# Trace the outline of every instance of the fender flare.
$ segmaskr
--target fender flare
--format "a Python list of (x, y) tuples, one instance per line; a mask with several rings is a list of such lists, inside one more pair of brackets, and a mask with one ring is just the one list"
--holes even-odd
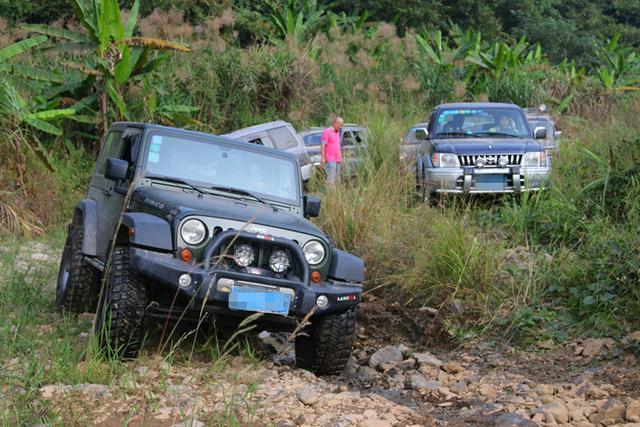
[(82, 199), (76, 206), (76, 210), (82, 222), (83, 234), (82, 253), (89, 256), (97, 256), (98, 207), (96, 201), (92, 199)]
[(172, 231), (169, 222), (161, 218), (147, 213), (134, 212), (124, 213), (122, 220), (122, 224), (129, 229), (133, 229), (134, 233), (129, 233), (129, 242), (137, 246), (141, 246), (166, 251), (173, 251), (173, 246)]
[(328, 273), (328, 276), (341, 281), (359, 283), (364, 283), (365, 273), (365, 265), (362, 259), (345, 251), (334, 248), (332, 250), (332, 258)]

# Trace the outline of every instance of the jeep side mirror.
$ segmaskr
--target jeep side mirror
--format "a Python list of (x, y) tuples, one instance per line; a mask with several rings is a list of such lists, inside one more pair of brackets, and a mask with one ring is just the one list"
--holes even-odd
[(105, 174), (105, 177), (110, 180), (117, 181), (126, 179), (127, 173), (130, 164), (126, 161), (121, 159), (111, 157), (107, 159)]
[(425, 128), (417, 128), (419, 129), (415, 129), (415, 136), (417, 140), (423, 140), (427, 139), (428, 134), (428, 130)]
[(318, 196), (312, 195), (305, 195), (304, 198), (304, 213), (305, 217), (315, 217), (319, 216), (321, 204), (321, 200)]
[(538, 140), (539, 139), (546, 139), (547, 135), (547, 131), (546, 127), (536, 127), (534, 133), (534, 138)]

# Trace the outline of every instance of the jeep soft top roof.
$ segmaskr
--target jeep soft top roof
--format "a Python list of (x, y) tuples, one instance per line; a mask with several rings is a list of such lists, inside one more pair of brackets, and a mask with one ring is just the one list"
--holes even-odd
[(243, 141), (235, 139), (227, 135), (215, 135), (203, 132), (183, 129), (155, 124), (136, 122), (121, 122), (113, 122), (111, 127), (133, 127), (148, 131), (155, 130), (162, 130), (183, 133), (187, 135), (205, 137), (223, 142), (243, 145), (257, 151), (261, 151), (269, 155), (276, 155), (282, 157), (286, 157), (297, 161), (297, 156), (288, 152)]

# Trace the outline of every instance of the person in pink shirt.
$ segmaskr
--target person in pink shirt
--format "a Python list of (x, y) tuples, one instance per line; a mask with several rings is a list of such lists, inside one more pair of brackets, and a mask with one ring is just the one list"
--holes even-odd
[(344, 121), (341, 117), (336, 117), (333, 121), (333, 125), (323, 131), (321, 139), (321, 161), (325, 168), (327, 175), (327, 181), (330, 185), (334, 185), (340, 174), (342, 160), (341, 145), (341, 128), (343, 127)]

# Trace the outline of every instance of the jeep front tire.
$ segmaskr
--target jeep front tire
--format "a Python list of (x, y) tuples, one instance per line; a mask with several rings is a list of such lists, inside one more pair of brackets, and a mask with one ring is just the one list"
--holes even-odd
[(112, 254), (106, 285), (99, 304), (97, 318), (95, 326), (101, 349), (110, 355), (126, 358), (135, 358), (141, 346), (143, 339), (143, 325), (147, 303), (147, 292), (146, 288), (135, 271), (132, 270), (130, 260), (130, 251), (128, 247), (119, 246), (115, 248)]
[(297, 367), (309, 370), (319, 375), (337, 375), (343, 371), (349, 359), (355, 340), (356, 313), (354, 308), (340, 313), (333, 313), (317, 317), (312, 320), (312, 324), (306, 334), (297, 336), (295, 340), (296, 362)]
[(55, 305), (69, 312), (81, 313), (87, 311), (94, 312), (99, 290), (99, 272), (84, 261), (84, 256), (82, 252), (82, 247), (84, 235), (82, 224), (73, 222), (70, 226), (61, 259), (57, 281)]

